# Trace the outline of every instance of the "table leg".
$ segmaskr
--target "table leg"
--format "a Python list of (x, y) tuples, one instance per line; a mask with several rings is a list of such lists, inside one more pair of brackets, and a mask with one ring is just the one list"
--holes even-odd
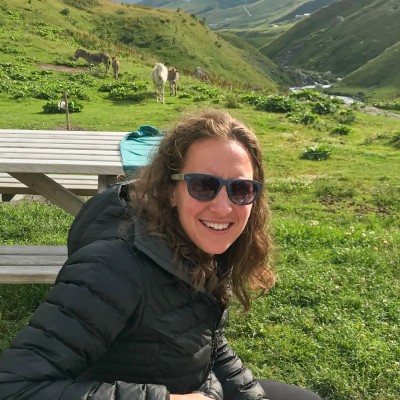
[(99, 175), (98, 178), (98, 191), (99, 193), (107, 189), (107, 187), (108, 187), (113, 184), (117, 181), (117, 177), (113, 175)]
[(32, 189), (40, 195), (44, 197), (60, 207), (74, 216), (78, 213), (84, 202), (81, 198), (77, 196), (67, 189), (46, 175), (41, 173), (8, 173), (13, 177)]

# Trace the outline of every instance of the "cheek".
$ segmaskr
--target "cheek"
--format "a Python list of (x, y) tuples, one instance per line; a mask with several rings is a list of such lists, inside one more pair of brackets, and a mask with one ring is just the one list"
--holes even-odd
[(252, 205), (248, 206), (242, 206), (238, 211), (240, 221), (241, 220), (243, 225), (246, 225), (250, 216), (252, 208)]

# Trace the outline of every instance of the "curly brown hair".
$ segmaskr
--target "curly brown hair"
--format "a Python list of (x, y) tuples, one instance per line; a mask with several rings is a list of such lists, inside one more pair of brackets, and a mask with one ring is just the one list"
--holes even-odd
[(163, 138), (150, 164), (141, 171), (131, 186), (130, 194), (131, 202), (136, 214), (147, 221), (149, 233), (163, 237), (172, 248), (176, 257), (180, 257), (185, 260), (185, 264), (192, 269), (193, 283), (195, 287), (205, 286), (225, 304), (229, 301), (230, 293), (234, 294), (242, 304), (245, 310), (249, 310), (251, 303), (251, 289), (257, 289), (264, 292), (275, 284), (275, 274), (269, 264), (272, 245), (268, 227), (269, 219), (269, 209), (264, 191), (262, 191), (253, 205), (246, 227), (242, 233), (226, 252), (213, 257), (205, 253), (192, 243), (180, 225), (176, 209), (170, 202), (171, 191), (176, 182), (170, 179), (171, 174), (180, 172), (183, 166), (185, 154), (195, 141), (204, 139), (231, 140), (239, 142), (249, 153), (253, 168), (253, 179), (261, 182), (265, 180), (261, 149), (256, 135), (242, 123), (223, 110), (211, 109), (203, 109), (190, 114), (181, 119)]

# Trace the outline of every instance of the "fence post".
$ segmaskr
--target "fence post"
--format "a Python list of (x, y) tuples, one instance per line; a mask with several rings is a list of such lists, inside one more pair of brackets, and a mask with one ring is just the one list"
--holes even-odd
[(67, 129), (69, 132), (70, 128), (69, 117), (69, 113), (68, 96), (68, 92), (65, 92), (64, 95), (65, 108), (66, 114), (66, 119)]

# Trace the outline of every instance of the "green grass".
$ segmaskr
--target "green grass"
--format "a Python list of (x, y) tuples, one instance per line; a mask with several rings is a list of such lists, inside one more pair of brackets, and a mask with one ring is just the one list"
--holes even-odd
[[(184, 111), (204, 106), (231, 107), (230, 112), (253, 128), (262, 144), (267, 176), (267, 190), (271, 205), (273, 234), (276, 240), (275, 265), (279, 275), (278, 283), (267, 296), (255, 300), (252, 312), (244, 316), (237, 304), (233, 305), (227, 334), (233, 346), (257, 376), (303, 385), (317, 391), (327, 400), (397, 400), (400, 389), (399, 347), (400, 267), (400, 151), (398, 145), (400, 120), (397, 116), (371, 115), (356, 107), (350, 133), (344, 136), (329, 134), (339, 123), (339, 113), (319, 116), (317, 122), (309, 125), (294, 122), (283, 113), (256, 111), (255, 107), (241, 101), (242, 90), (233, 85), (201, 84), (184, 73), (178, 86), (178, 96), (171, 98), (167, 92), (165, 105), (156, 103), (150, 80), (150, 73), (154, 60), (147, 54), (138, 52), (136, 58), (123, 46), (121, 82), (147, 83), (139, 101), (131, 99), (113, 100), (98, 89), (104, 84), (115, 85), (110, 75), (106, 77), (98, 67), (93, 76), (57, 72), (43, 73), (38, 61), (75, 68), (86, 68), (83, 62), (70, 60), (78, 40), (99, 39), (82, 31), (91, 14), (71, 8), (70, 18), (81, 31), (70, 35), (65, 45), (58, 39), (49, 40), (49, 30), (42, 31), (45, 38), (15, 30), (15, 51), (10, 46), (6, 22), (0, 18), (0, 44), (9, 46), (0, 55), (0, 128), (49, 129), (66, 129), (65, 114), (43, 114), (43, 106), (50, 100), (34, 97), (32, 87), (47, 93), (55, 92), (51, 100), (58, 101), (67, 88), (73, 94), (84, 93), (82, 112), (70, 114), (71, 129), (131, 132), (143, 124), (166, 130)], [(0, 244), (65, 244), (72, 217), (51, 204), (31, 201), (0, 203)], [(49, 287), (44, 285), (0, 285), (0, 350), (5, 348), (44, 298)], [(300, 159), (305, 147), (324, 143), (333, 149), (330, 158), (322, 162)], [(20, 72), (11, 79), (3, 64), (9, 63)], [(34, 0), (29, 8), (44, 8), (48, 2)], [(18, 16), (11, 5), (6, 15)], [(32, 30), (40, 31), (40, 25), (32, 25)], [(30, 47), (24, 48), (23, 38)], [(58, 2), (59, 10), (66, 7)], [(13, 3), (22, 5), (22, 0)]]

